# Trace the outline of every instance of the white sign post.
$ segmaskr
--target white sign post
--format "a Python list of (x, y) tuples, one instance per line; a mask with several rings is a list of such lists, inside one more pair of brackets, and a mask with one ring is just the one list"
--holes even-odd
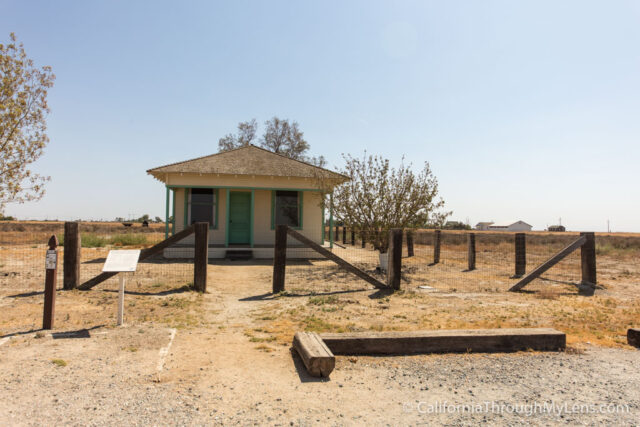
[[(111, 250), (108, 255), (102, 270), (103, 272), (132, 273), (136, 271), (141, 250)], [(124, 308), (125, 274), (120, 274), (118, 309), (117, 325), (123, 325)]]

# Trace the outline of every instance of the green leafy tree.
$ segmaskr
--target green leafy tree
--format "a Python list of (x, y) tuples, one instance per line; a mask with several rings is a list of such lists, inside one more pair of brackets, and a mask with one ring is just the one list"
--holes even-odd
[(27, 57), (22, 43), (17, 43), (15, 35), (11, 32), (9, 44), (0, 44), (0, 213), (7, 203), (19, 203), (40, 199), (44, 194), (44, 184), (49, 178), (33, 174), (29, 166), (41, 156), (49, 140), (46, 131), (46, 116), (49, 111), (47, 100), (47, 94), (55, 79), (51, 68), (47, 66), (40, 68), (36, 67), (33, 61)]
[(419, 173), (414, 173), (410, 165), (403, 162), (396, 168), (390, 166), (390, 161), (379, 156), (367, 155), (365, 151), (363, 158), (355, 158), (349, 155), (343, 155), (345, 166), (340, 172), (351, 179), (334, 189), (333, 198), (334, 213), (338, 221), (342, 221), (346, 226), (364, 232), (368, 241), (372, 243), (374, 248), (385, 254), (388, 249), (388, 231), (393, 228), (411, 228), (418, 227), (430, 222), (443, 223), (450, 213), (442, 211), (444, 204), (438, 193), (438, 183), (427, 162)]

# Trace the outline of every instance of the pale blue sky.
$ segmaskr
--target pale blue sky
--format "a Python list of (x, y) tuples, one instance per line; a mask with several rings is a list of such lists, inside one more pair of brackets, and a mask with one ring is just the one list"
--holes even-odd
[(540, 230), (560, 218), (572, 230), (605, 230), (608, 218), (614, 231), (640, 231), (640, 1), (462, 1), (416, 2), (184, 1), (0, 1), (0, 39), (5, 43), (12, 30), (38, 65), (51, 65), (58, 79), (50, 94), (49, 134), (52, 141), (34, 169), (52, 178), (41, 202), (8, 206), (7, 213), (23, 218), (96, 219), (145, 214), (164, 215), (164, 186), (144, 172), (151, 167), (216, 152), (218, 138), (233, 130), (239, 121), (255, 118), (261, 123), (275, 115), (298, 121), (315, 154), (323, 154), (332, 166), (341, 165), (341, 153), (360, 154), (366, 149), (397, 161), (404, 155), (416, 165), (428, 160), (440, 182), (441, 193), (455, 219), (469, 222), (523, 220)]

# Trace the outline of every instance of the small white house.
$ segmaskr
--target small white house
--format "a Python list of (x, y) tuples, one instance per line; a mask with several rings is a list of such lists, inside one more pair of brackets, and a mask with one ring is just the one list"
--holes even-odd
[[(327, 236), (331, 240), (334, 235), (325, 236), (325, 222), (323, 192), (331, 192), (334, 187), (348, 180), (347, 176), (275, 153), (249, 144), (249, 146), (151, 169), (146, 172), (165, 185), (166, 189), (165, 213), (166, 217), (165, 235), (176, 233), (197, 222), (209, 222), (209, 258), (223, 258), (231, 252), (242, 252), (254, 258), (272, 258), (276, 226), (282, 224), (288, 225), (316, 243), (323, 245)], [(195, 236), (191, 235), (163, 252), (166, 258), (193, 258)], [(290, 247), (301, 246), (296, 250), (287, 250), (287, 256), (293, 258), (311, 258), (321, 256), (289, 237)]]
[(490, 223), (485, 230), (490, 231), (502, 231), (515, 232), (532, 231), (532, 225), (520, 220), (512, 223), (500, 223), (498, 224), (494, 223)]

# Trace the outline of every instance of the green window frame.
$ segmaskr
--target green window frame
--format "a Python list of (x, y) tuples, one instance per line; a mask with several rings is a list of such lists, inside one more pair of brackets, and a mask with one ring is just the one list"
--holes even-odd
[(190, 225), (191, 213), (191, 205), (202, 206), (211, 206), (213, 213), (213, 224), (210, 224), (209, 229), (218, 229), (218, 218), (219, 206), (220, 202), (219, 195), (219, 189), (215, 188), (211, 188), (213, 195), (213, 203), (202, 203), (200, 202), (192, 203), (192, 188), (185, 188), (184, 201), (184, 227), (186, 228)]
[[(300, 231), (303, 227), (303, 191), (296, 191), (297, 195), (298, 202), (297, 206), (298, 210), (298, 226), (292, 228)], [(275, 230), (276, 208), (276, 196), (278, 191), (285, 191), (283, 190), (271, 190), (271, 230)]]

